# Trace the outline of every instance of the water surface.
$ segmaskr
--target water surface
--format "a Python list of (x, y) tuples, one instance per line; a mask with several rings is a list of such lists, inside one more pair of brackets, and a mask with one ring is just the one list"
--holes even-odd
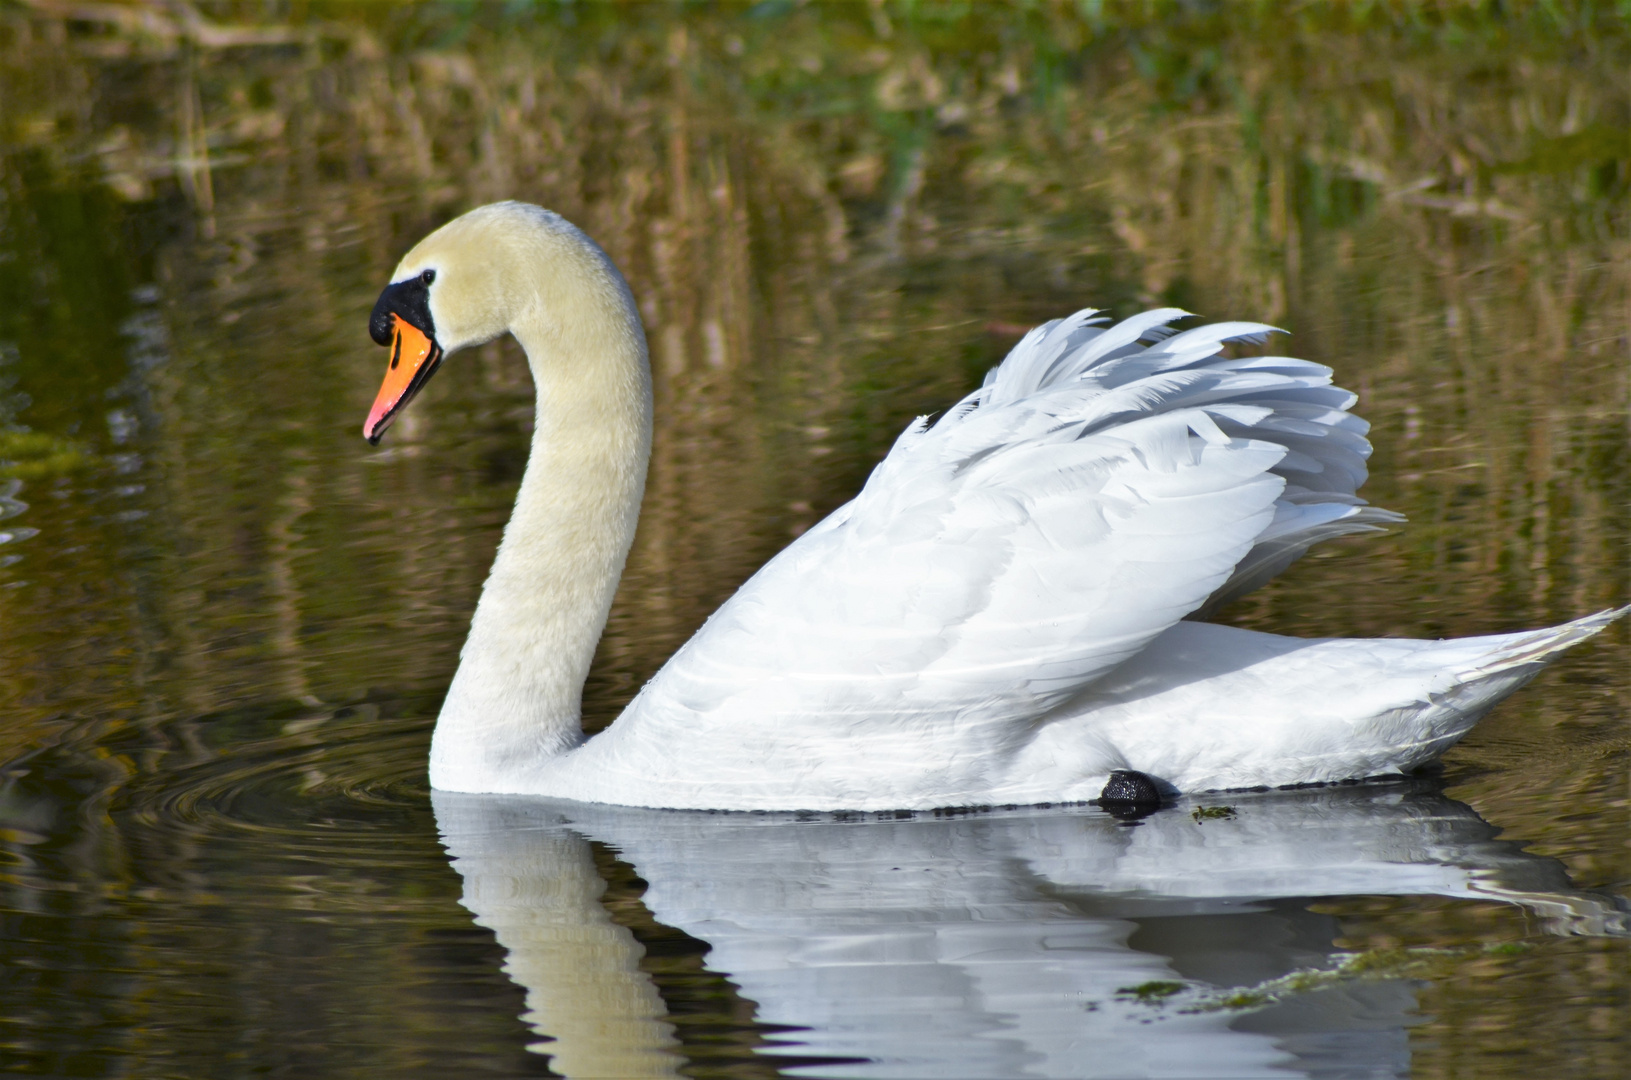
[(1122, 314), (1155, 303), (1285, 326), (1288, 352), (1332, 365), (1376, 427), (1370, 498), (1411, 518), (1392, 535), (1332, 544), (1221, 617), (1252, 629), (1307, 635), (1461, 635), (1547, 624), (1631, 600), (1631, 82), (1626, 26), (1589, 5), (1554, 5), (1506, 20), (1406, 3), (1384, 11), (1033, 8), (997, 16), (949, 7), (638, 9), (494, 6), (213, 8), (202, 31), (159, 10), (144, 22), (41, 4), (0, 10), (0, 1004), (0, 1061), (40, 1076), (598, 1075), (1125, 1076), (1615, 1076), (1631, 1071), (1631, 967), (1621, 911), (1631, 888), (1631, 632), (1621, 625), (1579, 649), (1484, 721), (1432, 777), (1322, 792), (1203, 797), (1129, 827), (1088, 808), (858, 821), (644, 814), (430, 797), (422, 772), (431, 723), (526, 456), (531, 386), (514, 345), (499, 343), (453, 359), (376, 450), (357, 435), (384, 366), (365, 317), (401, 251), (446, 217), (496, 197), (537, 200), (583, 224), (630, 276), (652, 343), (659, 427), (641, 527), (585, 699), (590, 727), (605, 724), (677, 644), (762, 561), (852, 493), (907, 420), (957, 400), (1031, 323), (1091, 304)]

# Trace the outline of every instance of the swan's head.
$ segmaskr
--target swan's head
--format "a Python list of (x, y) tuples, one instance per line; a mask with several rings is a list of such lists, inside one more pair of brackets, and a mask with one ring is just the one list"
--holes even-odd
[(505, 202), (481, 207), (452, 220), (423, 239), (402, 259), (371, 313), (369, 331), (375, 343), (391, 347), (390, 365), (364, 427), (364, 436), (376, 445), (387, 427), (431, 377), (447, 354), (492, 340), (518, 325), (520, 319), (557, 321), (585, 298), (584, 280), (615, 279), (615, 292), (627, 299), (627, 286), (605, 255), (586, 235), (555, 213), (530, 204)]

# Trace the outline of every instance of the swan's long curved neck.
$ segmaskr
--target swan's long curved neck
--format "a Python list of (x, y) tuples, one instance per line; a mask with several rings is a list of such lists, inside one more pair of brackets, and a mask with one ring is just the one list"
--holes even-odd
[(613, 269), (609, 278), (590, 267), (565, 293), (586, 292), (562, 306), (560, 288), (549, 289), (557, 302), (519, 314), (509, 327), (527, 352), (537, 391), (536, 423), (528, 465), (434, 733), (430, 765), (431, 784), (439, 789), (494, 792), (517, 789), (524, 778), (582, 741), (580, 694), (633, 538), (644, 484), (651, 437), (651, 388), (643, 330), (626, 285)]

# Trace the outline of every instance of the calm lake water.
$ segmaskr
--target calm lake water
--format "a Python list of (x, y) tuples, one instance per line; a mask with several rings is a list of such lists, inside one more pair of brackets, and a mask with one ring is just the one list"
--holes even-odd
[(1565, 656), (1424, 776), (1330, 789), (1202, 796), (1127, 825), (1089, 807), (877, 817), (693, 815), (431, 794), (423, 773), (431, 725), (526, 457), (532, 388), (513, 343), (452, 360), (377, 449), (357, 434), (385, 366), (365, 320), (397, 257), (424, 232), (465, 208), (512, 196), (555, 207), (596, 236), (628, 274), (647, 322), (657, 388), (656, 449), (639, 534), (586, 697), (589, 726), (602, 725), (740, 580), (854, 491), (906, 421), (959, 398), (1030, 324), (1091, 304), (1123, 314), (1156, 302), (1286, 327), (1285, 351), (1333, 366), (1375, 426), (1370, 498), (1411, 518), (1391, 535), (1333, 543), (1220, 617), (1237, 625), (1298, 635), (1461, 635), (1540, 626), (1631, 600), (1631, 35), (1606, 4), (1558, 2), (1502, 17), (1477, 5), (1174, 5), (614, 7), (562, 4), (102, 8), (41, 2), (0, 7), (0, 1069), (50, 1077), (839, 1076), (896, 1077), (1617, 1077), (1631, 1074), (1631, 634), (1625, 622)]

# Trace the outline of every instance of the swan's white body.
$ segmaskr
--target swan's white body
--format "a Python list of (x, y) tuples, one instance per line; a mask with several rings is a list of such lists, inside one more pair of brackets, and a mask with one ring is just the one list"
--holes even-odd
[(1621, 615), (1610, 611), (1545, 631), (1446, 641), (1289, 639), (1182, 620), (1258, 586), (1318, 541), (1399, 520), (1356, 497), (1370, 449), (1350, 392), (1331, 386), (1329, 368), (1291, 358), (1227, 359), (1220, 345), (1269, 333), (1260, 323), (1221, 323), (1173, 334), (1174, 309), (1146, 313), (1102, 329), (1087, 311), (1033, 330), (975, 392), (936, 422), (912, 424), (854, 499), (788, 547), (747, 582), (647, 685), (608, 731), (584, 741), (579, 720), (580, 691), (634, 532), (650, 439), (650, 386), (643, 332), (628, 288), (605, 254), (574, 226), (540, 208), (506, 202), (471, 212), (431, 235), (401, 262), (393, 283), (435, 271), (428, 307), (446, 352), (512, 331), (527, 351), (539, 394), (531, 459), (432, 741), (431, 782), (437, 789), (548, 795), (595, 802), (670, 808), (858, 810), (1069, 801), (1095, 798), (1113, 769), (1137, 769), (1178, 791), (1333, 781), (1409, 770), (1433, 759), (1555, 654)]

